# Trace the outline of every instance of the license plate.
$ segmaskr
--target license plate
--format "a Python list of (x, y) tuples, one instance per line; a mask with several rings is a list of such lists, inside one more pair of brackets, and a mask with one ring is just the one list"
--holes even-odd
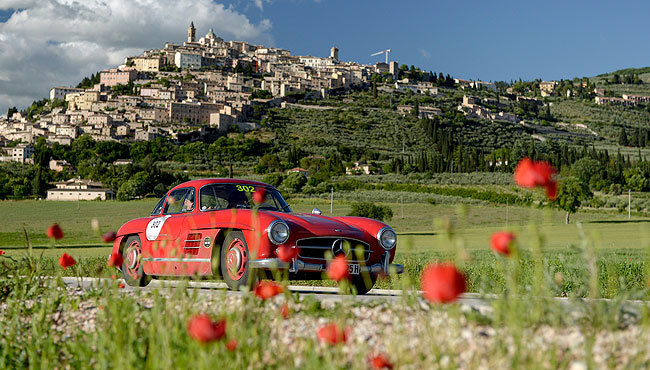
[(360, 265), (358, 264), (349, 264), (348, 267), (348, 273), (352, 275), (359, 275), (360, 273)]

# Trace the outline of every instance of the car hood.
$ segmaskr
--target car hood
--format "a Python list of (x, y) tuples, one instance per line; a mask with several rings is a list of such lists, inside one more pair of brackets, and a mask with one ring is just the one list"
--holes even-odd
[(362, 231), (335, 218), (325, 216), (302, 213), (278, 213), (273, 214), (286, 221), (293, 223), (309, 231), (320, 234), (327, 234), (331, 235), (335, 233), (339, 235), (345, 234), (347, 235), (354, 234), (354, 236), (360, 236), (357, 234), (362, 234)]

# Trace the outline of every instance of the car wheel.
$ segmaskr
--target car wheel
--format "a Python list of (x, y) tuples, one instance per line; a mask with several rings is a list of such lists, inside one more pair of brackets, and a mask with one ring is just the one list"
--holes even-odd
[(142, 244), (138, 235), (128, 237), (125, 243), (123, 251), (123, 261), (122, 270), (124, 279), (129, 286), (140, 287), (144, 287), (149, 283), (150, 279), (144, 272), (141, 260), (142, 258)]
[(244, 286), (252, 286), (257, 276), (257, 272), (250, 268), (248, 262), (251, 256), (244, 236), (241, 231), (230, 231), (227, 234), (222, 245), (220, 255), (220, 262), (221, 274), (228, 287), (233, 290), (238, 290)]
[(378, 277), (374, 275), (359, 275), (352, 278), (351, 283), (352, 287), (356, 290), (356, 295), (364, 295), (372, 289)]

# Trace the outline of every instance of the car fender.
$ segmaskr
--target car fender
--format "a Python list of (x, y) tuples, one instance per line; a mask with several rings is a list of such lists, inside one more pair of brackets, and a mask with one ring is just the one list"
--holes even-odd
[[(379, 244), (377, 240), (377, 234), (383, 227), (390, 226), (380, 221), (373, 219), (361, 217), (353, 216), (343, 216), (339, 217), (335, 217), (335, 218), (352, 226), (353, 226), (366, 233), (368, 237), (372, 238), (376, 241), (379, 248), (383, 249)], [(390, 262), (394, 259), (395, 252), (397, 248), (397, 243), (395, 247), (390, 250)]]

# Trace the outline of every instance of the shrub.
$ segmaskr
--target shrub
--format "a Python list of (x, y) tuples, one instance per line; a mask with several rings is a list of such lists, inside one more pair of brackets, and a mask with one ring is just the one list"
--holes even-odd
[(366, 217), (382, 221), (387, 220), (391, 220), (393, 216), (393, 213), (391, 208), (385, 205), (376, 205), (372, 202), (355, 202), (351, 204), (351, 212), (347, 215), (352, 216)]
[(273, 186), (277, 188), (283, 181), (285, 176), (281, 173), (273, 173), (266, 175), (263, 180), (263, 182)]

